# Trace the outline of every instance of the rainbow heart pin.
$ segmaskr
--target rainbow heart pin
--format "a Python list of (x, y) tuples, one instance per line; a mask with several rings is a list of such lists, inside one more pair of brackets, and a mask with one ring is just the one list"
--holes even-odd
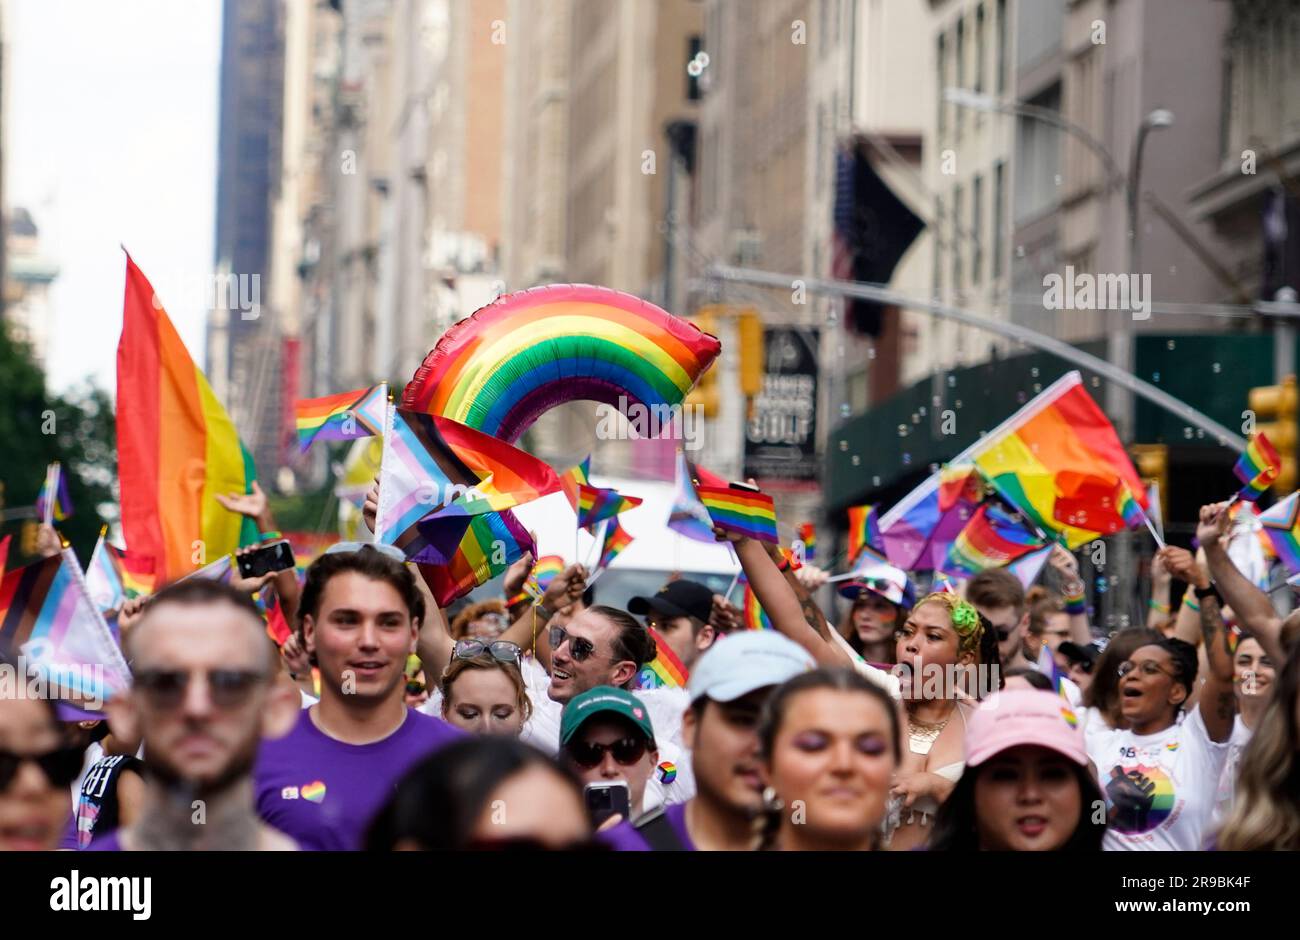
[(302, 798), (320, 804), (326, 796), (326, 785), (321, 781), (318, 780), (301, 787), (300, 794)]

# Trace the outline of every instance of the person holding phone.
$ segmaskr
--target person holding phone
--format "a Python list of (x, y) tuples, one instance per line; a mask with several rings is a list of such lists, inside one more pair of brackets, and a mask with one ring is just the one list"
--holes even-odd
[(561, 725), (561, 741), (564, 761), (585, 785), (585, 792), (595, 825), (599, 828), (611, 827), (624, 820), (640, 817), (647, 785), (658, 763), (659, 754), (649, 713), (639, 698), (625, 690), (607, 686), (599, 686), (575, 696), (564, 708)]

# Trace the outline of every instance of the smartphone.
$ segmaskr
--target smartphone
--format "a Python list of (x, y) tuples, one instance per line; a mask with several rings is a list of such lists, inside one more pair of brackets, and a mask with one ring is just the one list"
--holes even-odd
[(605, 781), (586, 784), (584, 788), (584, 799), (594, 827), (598, 827), (612, 816), (619, 815), (625, 821), (630, 819), (630, 800), (628, 784), (623, 781)]
[(283, 539), (263, 544), (254, 550), (237, 556), (237, 564), (241, 577), (248, 578), (259, 577), (267, 573), (290, 569), (295, 566), (294, 556), (288, 540)]

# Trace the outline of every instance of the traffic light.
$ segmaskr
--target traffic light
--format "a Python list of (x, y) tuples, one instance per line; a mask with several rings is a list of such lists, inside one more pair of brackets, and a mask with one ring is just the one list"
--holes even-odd
[[(719, 364), (715, 361), (713, 365), (704, 373), (695, 387), (687, 396), (684, 403), (686, 407), (700, 407), (706, 419), (716, 417), (719, 402), (718, 381)], [(718, 315), (719, 308), (713, 305), (707, 305), (698, 309), (690, 318), (702, 331), (716, 336)]]
[(1153, 483), (1157, 484), (1160, 501), (1160, 519), (1167, 519), (1168, 493), (1167, 483), (1168, 477), (1168, 447), (1163, 444), (1133, 444), (1130, 449), (1137, 471), (1144, 484), (1149, 485)]
[(748, 398), (755, 398), (762, 390), (765, 360), (763, 323), (757, 311), (748, 309), (738, 313), (737, 322), (738, 344), (740, 356), (740, 384), (742, 393)]
[(1264, 434), (1276, 449), (1281, 459), (1281, 469), (1271, 488), (1280, 495), (1288, 495), (1296, 489), (1297, 471), (1296, 463), (1297, 441), (1297, 388), (1295, 375), (1285, 377), (1280, 385), (1257, 387), (1250, 390), (1248, 398), (1249, 408), (1255, 419), (1255, 432)]

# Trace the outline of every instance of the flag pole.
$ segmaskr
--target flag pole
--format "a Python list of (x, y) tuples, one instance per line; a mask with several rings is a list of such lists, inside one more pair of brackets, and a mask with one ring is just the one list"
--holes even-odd
[(731, 595), (734, 590), (743, 571), (743, 568), (735, 551), (733, 543), (729, 541), (727, 543), (729, 552), (737, 565), (737, 569), (727, 589), (722, 596), (729, 604)]
[(372, 542), (378, 545), (381, 541), (380, 534), (383, 530), (384, 512), (384, 489), (383, 485), (384, 467), (391, 446), (395, 412), (391, 391), (390, 390), (386, 408), (383, 441), (379, 474), (380, 486), (377, 503), (375, 525)]
[(45, 484), (45, 498), (42, 512), (44, 525), (49, 526), (53, 525), (54, 504), (57, 499), (57, 491), (60, 466), (58, 461), (54, 461), (47, 468), (47, 474)]
[(1154, 526), (1152, 522), (1145, 512), (1143, 512), (1143, 520), (1160, 550), (1165, 548), (1166, 544), (1160, 536)]

